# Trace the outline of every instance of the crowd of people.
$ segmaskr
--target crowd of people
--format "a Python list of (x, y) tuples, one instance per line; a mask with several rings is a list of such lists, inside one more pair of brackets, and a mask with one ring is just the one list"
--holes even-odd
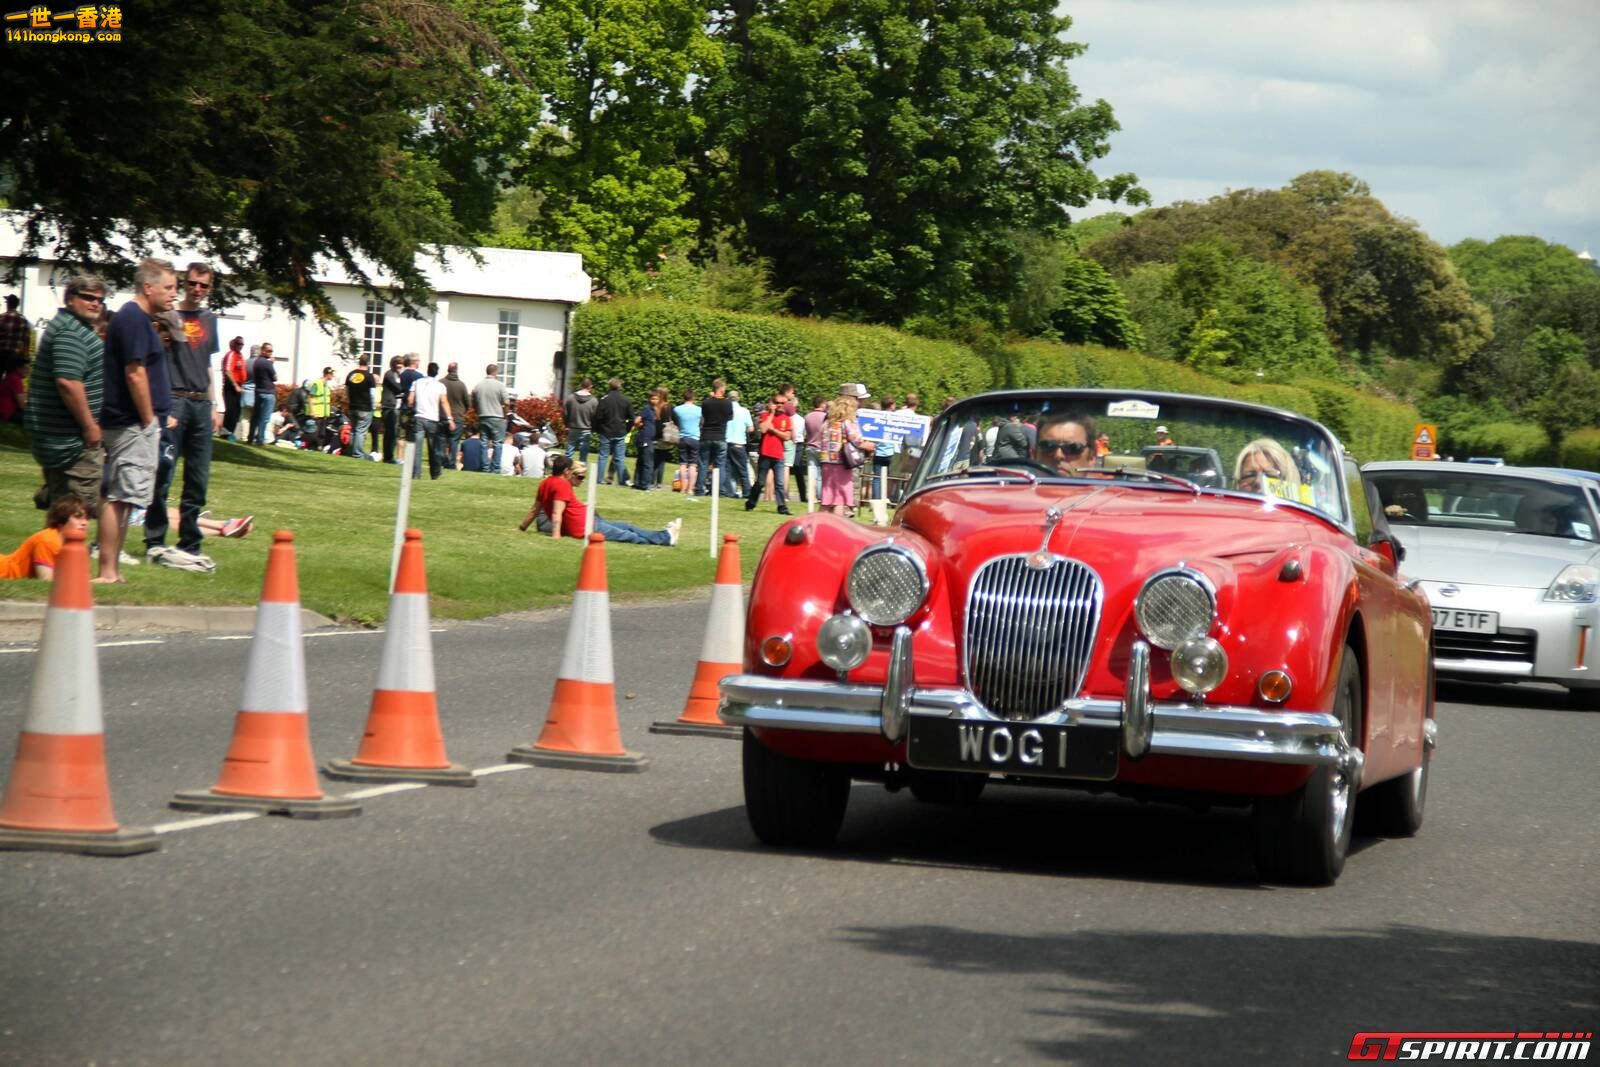
[[(318, 449), (386, 463), (401, 463), (400, 441), (412, 441), (411, 475), (421, 478), (424, 452), (431, 479), (453, 470), (520, 476), (541, 481), (528, 522), (554, 537), (580, 536), (587, 517), (571, 488), (588, 477), (592, 449), (595, 479), (650, 492), (674, 488), (696, 502), (716, 491), (753, 511), (766, 498), (787, 515), (792, 494), (844, 515), (853, 511), (859, 474), (887, 470), (895, 446), (865, 439), (855, 414), (870, 395), (860, 383), (846, 383), (834, 397), (818, 396), (802, 414), (794, 386), (786, 384), (748, 408), (722, 378), (712, 378), (705, 393), (686, 388), (675, 403), (667, 386), (652, 388), (638, 410), (615, 377), (599, 396), (588, 378), (562, 404), (566, 435), (518, 419), (496, 364), (469, 390), (456, 363), (423, 365), (417, 353), (392, 358), (384, 375), (360, 365), (343, 377), (344, 405), (335, 404), (336, 374), (331, 366), (288, 391), (280, 410), (277, 361), (269, 341), (246, 349), (243, 336), (220, 348), (216, 315), (205, 307), (216, 275), (208, 263), (192, 262), (181, 273), (168, 261), (151, 258), (138, 265), (132, 297), (112, 314), (104, 281), (87, 273), (69, 279), (62, 306), (37, 338), (11, 295), (0, 319), (0, 418), (24, 423), (43, 477), (34, 502), (47, 513), (46, 527), (5, 560), (20, 577), (48, 575), (61, 542), (61, 530), (77, 522), (96, 521), (97, 582), (126, 582), (125, 568), (145, 561), (198, 573), (216, 569), (203, 547), (206, 536), (244, 536), (251, 518), (212, 519), (206, 507), (214, 439)], [(678, 523), (653, 532), (595, 516), (595, 528), (623, 543), (676, 544)], [(178, 505), (167, 505), (181, 465)], [(899, 398), (880, 398), (880, 409), (900, 409)], [(134, 530), (143, 540), (142, 552), (128, 545)], [(631, 473), (626, 462), (630, 441), (637, 456)], [(919, 399), (908, 394), (903, 405), (914, 412)]]

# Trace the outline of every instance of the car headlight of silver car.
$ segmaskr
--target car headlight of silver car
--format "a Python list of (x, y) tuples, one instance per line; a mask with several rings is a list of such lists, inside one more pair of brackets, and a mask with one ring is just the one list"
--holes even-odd
[(1171, 652), (1186, 641), (1206, 636), (1215, 620), (1216, 600), (1214, 589), (1204, 575), (1187, 568), (1174, 568), (1156, 573), (1147, 580), (1135, 601), (1135, 614), (1140, 629), (1152, 645)]
[(1545, 596), (1546, 601), (1569, 603), (1594, 603), (1600, 594), (1600, 568), (1588, 565), (1574, 564), (1567, 567), (1559, 574), (1549, 588)]
[(852, 608), (865, 621), (876, 626), (893, 626), (903, 622), (922, 606), (928, 592), (929, 584), (926, 569), (920, 557), (908, 549), (894, 544), (883, 544), (867, 548), (857, 557), (849, 573), (847, 583), (848, 598)]

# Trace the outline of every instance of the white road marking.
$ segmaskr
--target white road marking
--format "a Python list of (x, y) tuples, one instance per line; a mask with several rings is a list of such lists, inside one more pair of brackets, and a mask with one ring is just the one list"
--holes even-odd
[(154, 825), (150, 828), (157, 833), (167, 833), (226, 823), (246, 821), (262, 817), (266, 813), (250, 811), (239, 811), (179, 820)]
[(475, 777), (479, 777), (521, 770), (531, 769), (531, 765), (522, 763), (508, 763), (476, 769), (471, 772)]
[(209, 636), (205, 639), (212, 641), (230, 641), (251, 640), (254, 636), (250, 634), (237, 634), (235, 635), (215, 635)]
[(355, 791), (340, 795), (342, 799), (364, 799), (394, 793), (428, 788), (428, 783), (422, 782), (399, 782)]
[(149, 645), (157, 645), (165, 643), (163, 639), (151, 639), (115, 641), (98, 642), (96, 646), (100, 648), (123, 647)]
[(381, 634), (385, 631), (379, 630), (350, 630), (348, 631), (333, 631), (303, 634), (304, 639), (308, 639), (341, 636), (364, 635), (370, 635)]
[(32, 653), (38, 650), (34, 647), (21, 647), (15, 648), (0, 649), (0, 654)]

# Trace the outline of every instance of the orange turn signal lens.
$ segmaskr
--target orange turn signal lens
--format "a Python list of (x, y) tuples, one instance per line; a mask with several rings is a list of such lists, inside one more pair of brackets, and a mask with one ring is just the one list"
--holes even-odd
[(761, 658), (766, 665), (774, 667), (781, 667), (788, 663), (792, 654), (792, 643), (788, 635), (770, 635), (763, 640), (760, 647)]
[(1258, 682), (1258, 691), (1263, 700), (1275, 704), (1280, 704), (1287, 700), (1292, 692), (1292, 682), (1286, 671), (1274, 669), (1263, 673)]

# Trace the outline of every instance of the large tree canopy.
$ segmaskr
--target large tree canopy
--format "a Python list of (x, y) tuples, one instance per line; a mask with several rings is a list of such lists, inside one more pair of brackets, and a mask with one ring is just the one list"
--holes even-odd
[(1145, 202), (1131, 175), (1100, 180), (1091, 169), (1117, 125), (1106, 102), (1083, 103), (1067, 74), (1066, 63), (1083, 49), (1063, 37), (1070, 24), (1049, 0), (786, 0), (734, 0), (716, 14), (726, 62), (697, 88), (697, 103), (708, 122), (710, 172), (701, 184), (702, 214), (712, 227), (732, 226), (754, 252), (771, 261), (778, 285), (794, 289), (796, 310), (896, 322), (914, 314), (947, 314), (1001, 309), (1019, 264), (1005, 242), (1013, 228), (1059, 229), (1067, 220), (1067, 209), (1100, 198)]
[(203, 5), (154, 0), (127, 10), (120, 44), (10, 48), (0, 70), (0, 96), (9, 104), (0, 123), (0, 195), (27, 215), (30, 250), (48, 240), (61, 260), (98, 263), (124, 278), (153, 234), (165, 231), (196, 246), (223, 268), (231, 285), (270, 293), (297, 310), (307, 305), (329, 320), (335, 315), (313, 275), (314, 260), (326, 255), (356, 272), (365, 258), (398, 283), (389, 297), (408, 307), (429, 297), (415, 257), (428, 247), (466, 238), (440, 185), (447, 180), (434, 158), (418, 148), (432, 107), (445, 99), (469, 100), (482, 88), (473, 59), (499, 50), (494, 36), (448, 0), (370, 0), (363, 4), (318, 0), (223, 0)]

